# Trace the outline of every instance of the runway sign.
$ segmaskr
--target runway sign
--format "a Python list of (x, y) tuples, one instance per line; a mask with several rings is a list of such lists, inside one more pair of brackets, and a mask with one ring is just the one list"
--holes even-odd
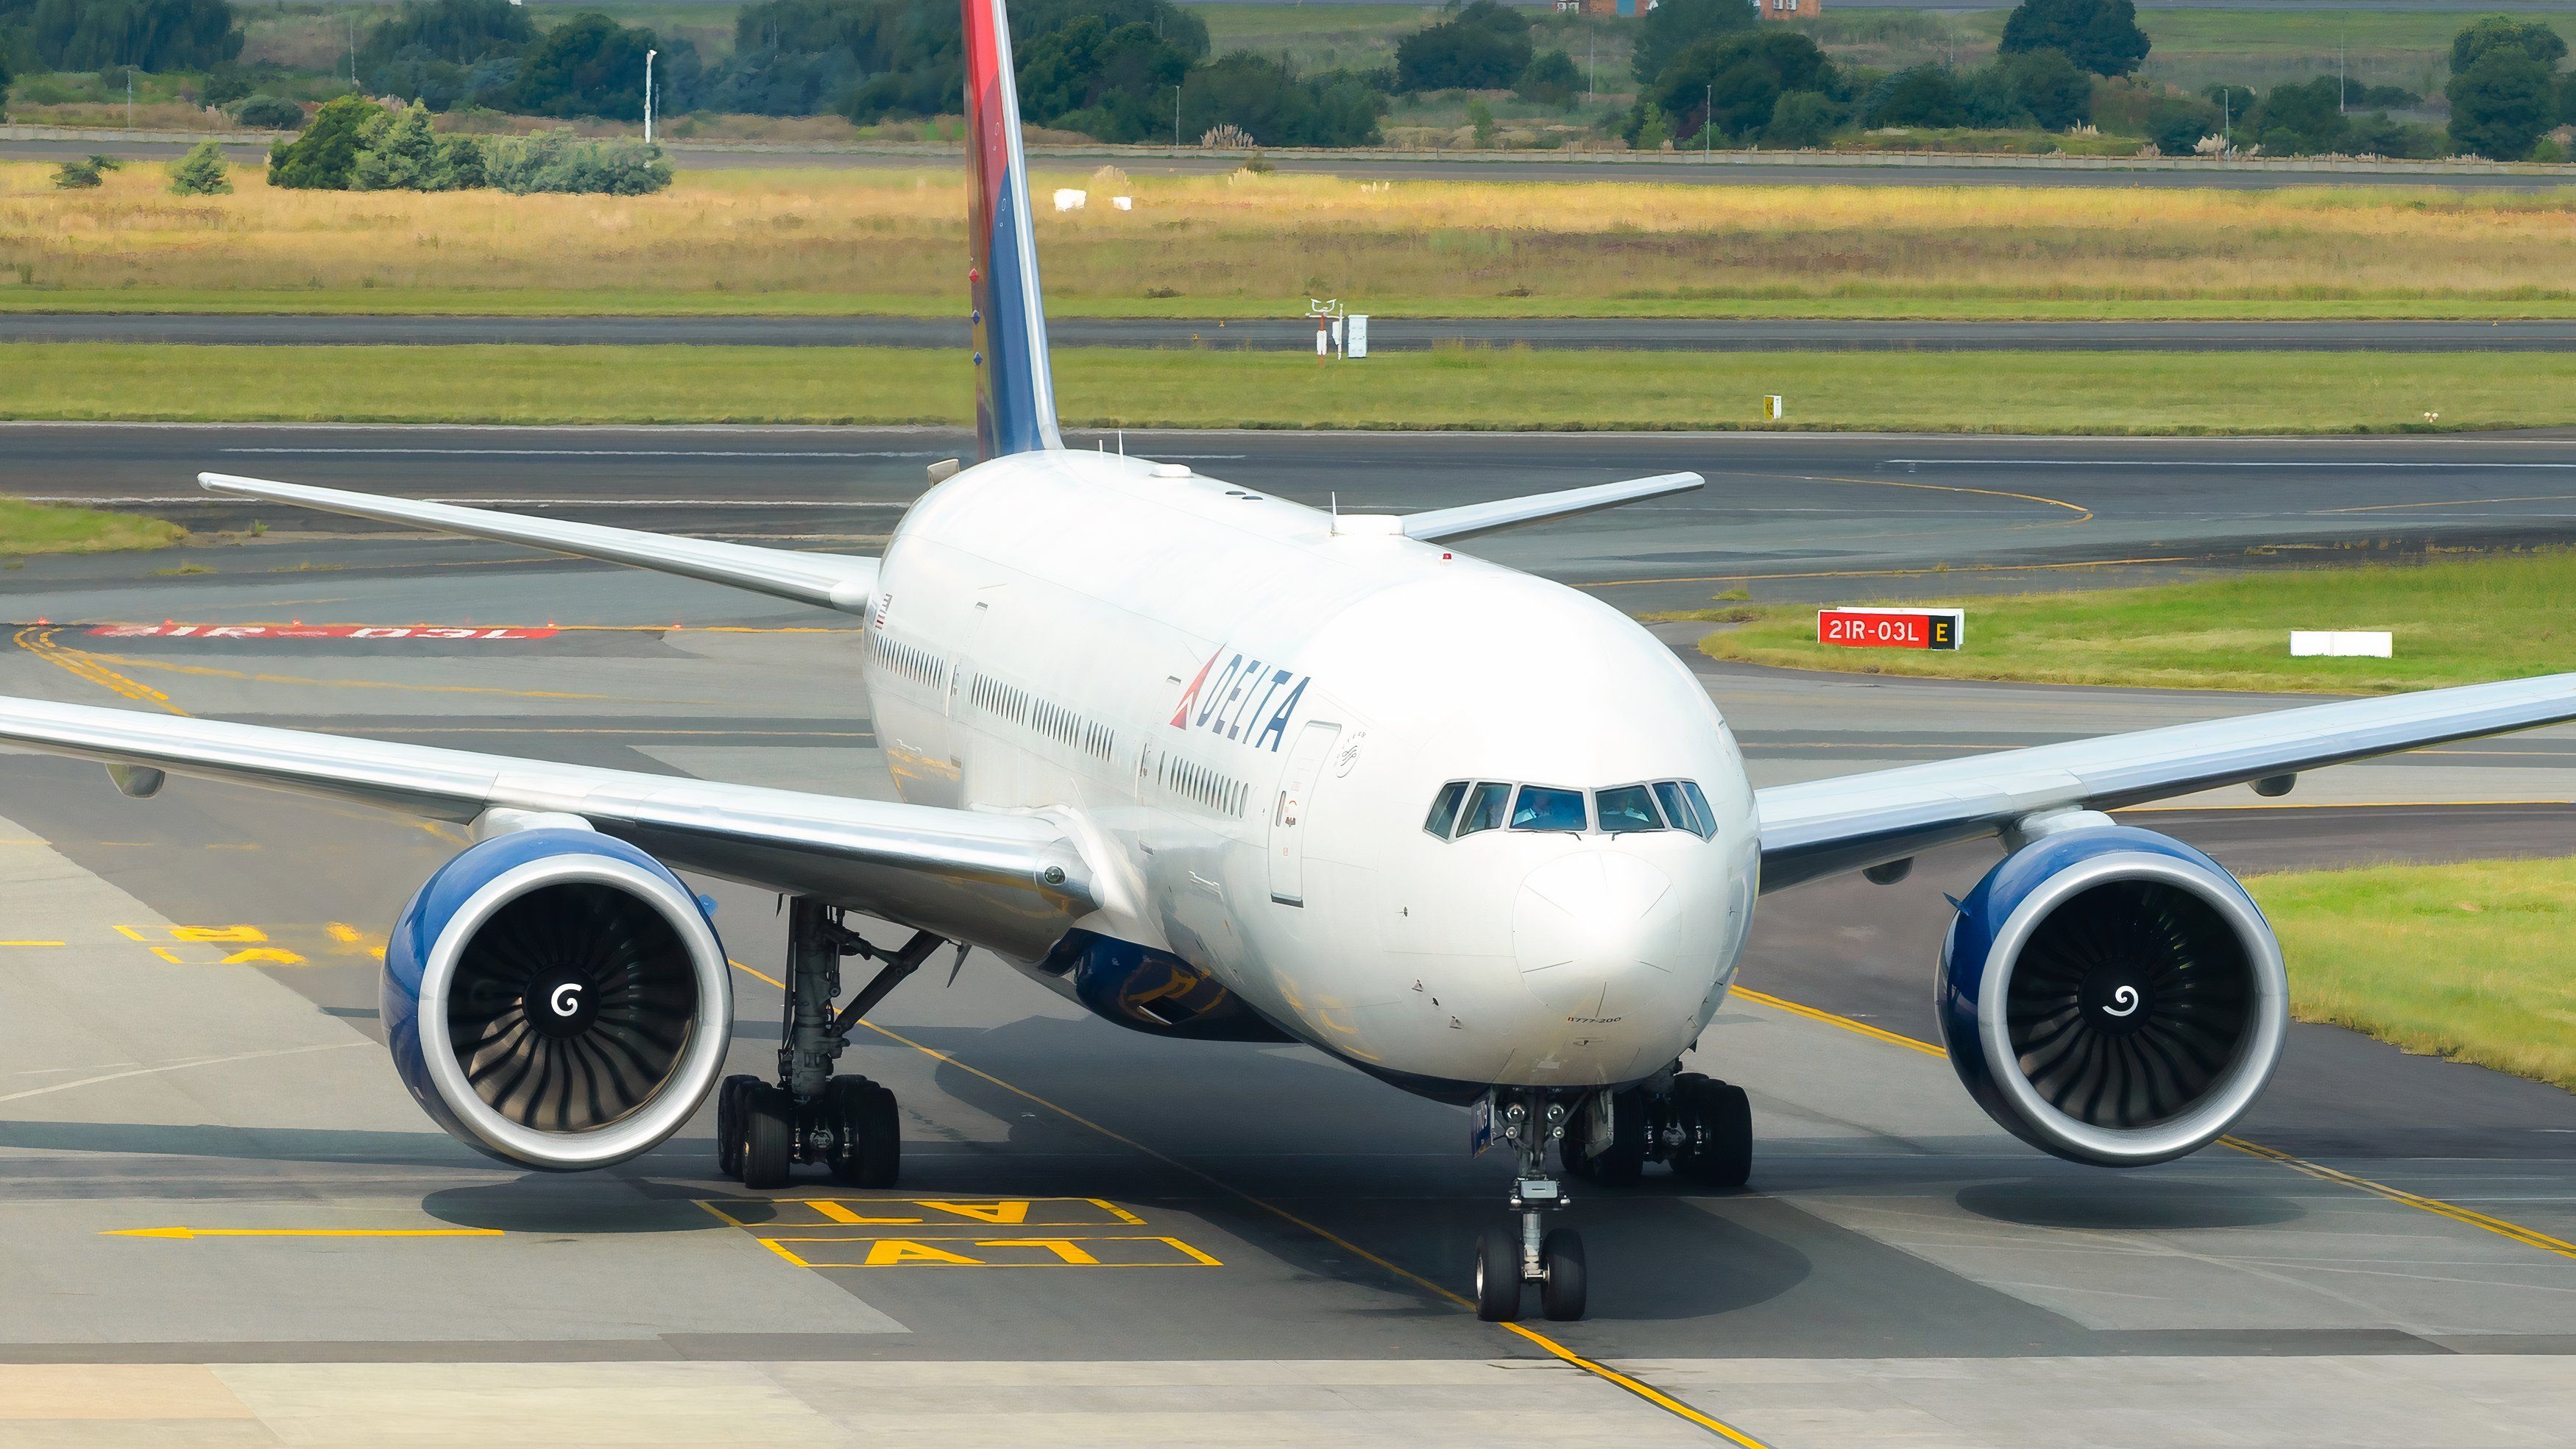
[(2290, 632), (2290, 654), (2294, 657), (2393, 657), (2393, 634), (2385, 631), (2315, 631), (2295, 630)]
[(1818, 642), (1841, 647), (1958, 650), (1964, 639), (1964, 610), (1953, 608), (1829, 608), (1818, 611)]
[(92, 626), (84, 632), (91, 637), (111, 638), (299, 639), (338, 639), (515, 641), (550, 638), (559, 631), (552, 627), (518, 627), (302, 625), (212, 625), (167, 623), (159, 625), (139, 624), (111, 624)]

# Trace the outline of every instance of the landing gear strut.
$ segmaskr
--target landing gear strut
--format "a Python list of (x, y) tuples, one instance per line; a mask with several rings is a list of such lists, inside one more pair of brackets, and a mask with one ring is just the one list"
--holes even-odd
[[(833, 1075), (833, 1067), (847, 1046), (847, 1035), (876, 1004), (946, 941), (924, 930), (892, 953), (879, 949), (846, 925), (840, 911), (802, 896), (789, 898), (786, 994), (776, 1083), (744, 1073), (724, 1078), (717, 1097), (718, 1167), (754, 1190), (784, 1187), (795, 1163), (823, 1164), (835, 1181), (861, 1187), (891, 1187), (899, 1175), (899, 1131), (893, 1092), (863, 1076)], [(846, 1004), (834, 1009), (841, 988), (840, 961), (851, 955), (882, 962), (880, 969)]]
[(1509, 1323), (1521, 1317), (1525, 1285), (1538, 1285), (1543, 1315), (1554, 1321), (1581, 1319), (1587, 1296), (1586, 1265), (1580, 1235), (1569, 1229), (1544, 1230), (1543, 1214), (1568, 1204), (1559, 1182), (1546, 1171), (1546, 1152), (1567, 1122), (1569, 1107), (1539, 1090), (1497, 1088), (1492, 1102), (1492, 1130), (1515, 1153), (1517, 1169), (1508, 1206), (1519, 1215), (1518, 1233), (1499, 1227), (1487, 1230), (1478, 1243), (1475, 1270), (1475, 1301), (1480, 1320)]

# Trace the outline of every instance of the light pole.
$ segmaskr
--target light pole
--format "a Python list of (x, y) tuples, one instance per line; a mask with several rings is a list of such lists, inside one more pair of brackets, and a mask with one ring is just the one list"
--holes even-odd
[(659, 51), (648, 48), (645, 65), (644, 94), (644, 141), (648, 146), (652, 143), (654, 88), (653, 63)]

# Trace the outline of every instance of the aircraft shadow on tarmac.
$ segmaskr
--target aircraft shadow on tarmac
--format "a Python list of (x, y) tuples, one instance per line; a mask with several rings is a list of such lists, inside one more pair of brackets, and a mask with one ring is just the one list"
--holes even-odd
[(2309, 1215), (2297, 1202), (2271, 1194), (2206, 1183), (2117, 1181), (2086, 1184), (2030, 1178), (2013, 1181), (1980, 1183), (1960, 1189), (1953, 1199), (1962, 1210), (1991, 1220), (2035, 1228), (2116, 1231), (2186, 1230), (2269, 1226), (2301, 1220)]

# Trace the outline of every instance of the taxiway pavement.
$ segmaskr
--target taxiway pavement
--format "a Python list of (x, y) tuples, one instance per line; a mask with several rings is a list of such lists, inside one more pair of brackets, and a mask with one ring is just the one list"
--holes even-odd
[[(2114, 1176), (2033, 1154), (1984, 1119), (1924, 1040), (1943, 904), (1993, 859), (1991, 846), (1942, 852), (1897, 886), (1826, 882), (1766, 899), (1744, 986), (1694, 1059), (1753, 1092), (1761, 1146), (1749, 1191), (1698, 1196), (1660, 1182), (1578, 1195), (1596, 1282), (1591, 1320), (1532, 1329), (1668, 1400), (1660, 1404), (1461, 1309), (1470, 1232), (1499, 1211), (1503, 1165), (1466, 1155), (1464, 1113), (1397, 1094), (1305, 1050), (1160, 1042), (1088, 1018), (980, 955), (946, 988), (924, 975), (890, 998), (846, 1065), (892, 1085), (903, 1103), (908, 1178), (899, 1193), (746, 1192), (713, 1176), (706, 1122), (627, 1168), (571, 1178), (514, 1173), (447, 1140), (405, 1098), (378, 1046), (375, 949), (404, 896), (461, 843), (449, 832), (349, 808), (184, 779), (134, 801), (87, 764), (9, 755), (0, 776), (0, 1429), (63, 1443), (421, 1442), (431, 1433), (664, 1444), (942, 1442), (1708, 1442), (1697, 1413), (1767, 1445), (2554, 1444), (2562, 1440), (2576, 1304), (2576, 1243), (2576, 1097), (2301, 1025), (2248, 1143)], [(270, 539), (172, 554), (34, 562), (1, 575), (0, 691), (858, 795), (887, 788), (844, 620), (676, 579), (375, 534)], [(2263, 700), (1833, 679), (1703, 668), (1767, 778), (2202, 716)], [(273, 452), (248, 470), (410, 491), (508, 486), (575, 515), (727, 532), (746, 511), (697, 498), (722, 468), (754, 497), (805, 488), (838, 507), (774, 529), (854, 548), (916, 486), (922, 459), (661, 460)], [(2576, 809), (2535, 803), (2167, 812), (2146, 817), (2241, 868), (2576, 851)], [(539, 640), (212, 640), (97, 636), (93, 622), (165, 619), (570, 625)], [(739, 976), (734, 1069), (761, 1070), (773, 1042), (780, 932), (763, 893), (709, 883)], [(1374, 501), (1411, 506), (1516, 488), (1490, 454), (1483, 471), (1390, 473)], [(9, 487), (74, 469), (65, 434), (8, 433)], [(1811, 549), (1894, 550), (1857, 506), (1806, 525)], [(1347, 453), (1230, 459), (1321, 483), (1354, 484)], [(132, 496), (171, 462), (144, 447), (81, 475)], [(2010, 545), (2009, 523), (1953, 519), (1963, 564)], [(888, 1241), (929, 1245), (994, 1266), (869, 1262)], [(1592, 550), (1636, 551), (1687, 521), (1670, 515), (1619, 540), (1564, 530)], [(124, 430), (197, 448), (240, 433)]]
[[(1371, 319), (1368, 346), (1374, 352), (1426, 351), (1442, 345), (1521, 346), (1547, 350), (1760, 352), (1783, 351), (2563, 351), (2576, 347), (2576, 320), (2163, 321), (1975, 321), (1843, 319), (1624, 318), (1416, 318), (1379, 316)], [(365, 345), (700, 345), (964, 349), (971, 338), (965, 318), (886, 316), (502, 316), (94, 313), (0, 313), (0, 341), (292, 346)], [(1057, 317), (1047, 323), (1055, 347), (1184, 348), (1311, 351), (1315, 328), (1307, 319), (1123, 318)]]

